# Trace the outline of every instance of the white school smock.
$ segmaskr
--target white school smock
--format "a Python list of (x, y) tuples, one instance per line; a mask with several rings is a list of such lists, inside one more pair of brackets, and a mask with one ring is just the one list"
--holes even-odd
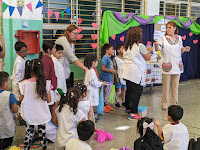
[(127, 51), (123, 50), (123, 54), (124, 62), (120, 71), (120, 74), (119, 78), (124, 78), (122, 79), (128, 80), (137, 84), (143, 86), (145, 85), (146, 71), (146, 62), (143, 57), (142, 54), (146, 54), (148, 52), (146, 51), (145, 53), (141, 53), (140, 48), (144, 44), (138, 44), (137, 46), (136, 42), (134, 45), (133, 43), (132, 49), (128, 48)]
[(64, 150), (66, 143), (72, 138), (78, 138), (77, 127), (78, 123), (85, 117), (84, 113), (79, 109), (78, 110), (76, 114), (75, 115), (72, 111), (71, 113), (69, 106), (66, 104), (64, 104), (62, 109), (60, 113), (59, 111), (58, 113), (59, 107), (56, 108), (56, 112), (58, 124), (58, 129), (57, 134), (56, 141), (53, 147), (54, 147), (55, 150)]
[[(36, 82), (32, 81), (29, 80), (31, 79), (29, 79), (21, 82), (19, 82), (19, 88), (20, 92), (24, 97), (21, 103), (21, 115), (24, 120), (30, 125), (41, 125), (46, 123), (50, 121), (51, 120), (51, 116), (50, 111), (48, 106), (47, 101), (45, 101), (39, 97), (36, 91)], [(48, 79), (46, 82), (46, 89), (47, 93), (50, 91), (51, 83), (50, 79), (49, 81)]]
[(14, 63), (13, 68), (12, 76), (10, 78), (11, 80), (17, 82), (17, 83), (23, 79), (24, 78), (25, 70), (25, 65), (26, 59), (23, 59), (21, 56), (17, 55), (17, 56)]
[[(121, 68), (124, 63), (124, 62), (123, 58), (121, 58), (117, 56), (113, 58), (113, 64), (116, 63), (117, 71), (118, 76), (119, 78)], [(120, 82), (122, 85), (126, 85), (126, 82), (121, 78), (120, 77)]]
[(87, 97), (85, 97), (85, 99), (91, 102), (91, 106), (98, 106), (99, 102), (99, 87), (103, 86), (102, 85), (102, 82), (99, 81), (97, 77), (96, 73), (92, 67), (90, 70), (89, 68), (86, 72), (84, 80), (84, 85), (86, 85), (87, 89)]
[[(163, 74), (179, 74), (183, 73), (184, 70), (180, 70), (179, 67), (179, 62), (182, 62), (182, 56), (181, 49), (183, 48), (182, 37), (178, 35), (175, 36), (178, 36), (178, 43), (174, 45), (171, 44), (167, 41), (166, 37), (165, 37), (161, 38), (159, 42), (160, 44), (163, 48), (160, 48), (161, 52), (161, 59), (160, 61), (161, 67), (163, 62), (166, 63), (167, 63), (171, 62), (172, 66), (172, 69), (168, 72), (163, 71), (162, 67), (161, 68), (162, 75)], [(169, 38), (173, 41), (174, 44), (175, 42), (170, 36), (166, 36)]]
[(73, 139), (70, 139), (67, 143), (65, 147), (65, 150), (91, 150), (93, 149), (89, 146), (91, 145), (89, 145), (85, 142), (80, 140), (81, 139), (75, 138), (71, 138)]
[(164, 150), (186, 150), (188, 149), (189, 139), (189, 134), (187, 128), (183, 123), (179, 122), (179, 123), (175, 125), (169, 124), (167, 124), (167, 125), (163, 127), (164, 146)]
[(82, 109), (82, 111), (85, 115), (85, 119), (88, 120), (88, 116), (90, 112), (91, 104), (91, 102), (90, 101), (82, 100), (80, 102), (79, 100), (78, 107), (81, 111)]
[(0, 93), (0, 139), (3, 139), (13, 137), (15, 133), (15, 126), (14, 115), (11, 110), (10, 105), (10, 94), (12, 94), (8, 91), (4, 91)]
[(54, 63), (54, 66), (55, 74), (57, 78), (57, 88), (58, 88), (62, 89), (65, 94), (67, 91), (66, 80), (65, 75), (64, 68), (61, 61), (52, 55), (51, 56)]

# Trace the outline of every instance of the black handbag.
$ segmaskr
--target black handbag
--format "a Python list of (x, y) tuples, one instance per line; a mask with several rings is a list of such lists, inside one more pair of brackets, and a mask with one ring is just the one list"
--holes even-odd
[(190, 139), (189, 143), (188, 150), (200, 150), (200, 138), (195, 139), (193, 138), (191, 139)]

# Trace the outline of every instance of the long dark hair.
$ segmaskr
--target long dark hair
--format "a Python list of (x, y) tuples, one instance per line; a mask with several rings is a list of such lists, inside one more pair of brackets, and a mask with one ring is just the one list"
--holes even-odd
[(93, 55), (90, 54), (86, 55), (86, 56), (84, 60), (84, 64), (88, 69), (92, 68), (92, 63), (97, 61), (98, 59), (96, 55)]
[(41, 98), (46, 101), (47, 100), (46, 83), (45, 77), (44, 74), (44, 69), (43, 62), (39, 59), (35, 59), (31, 60), (27, 60), (25, 64), (25, 74), (24, 79), (28, 79), (32, 77), (32, 76), (36, 76), (36, 92), (40, 98)]
[(59, 110), (57, 111), (61, 112), (64, 105), (65, 104), (69, 105), (69, 107), (70, 111), (74, 113), (75, 114), (77, 113), (78, 109), (78, 102), (81, 97), (82, 93), (81, 95), (81, 90), (77, 87), (73, 87), (69, 89), (68, 89), (67, 93), (63, 93), (61, 96), (61, 97), (58, 107), (59, 105)]
[(53, 41), (49, 40), (47, 41), (43, 41), (43, 43), (42, 47), (43, 51), (41, 51), (39, 55), (39, 59), (42, 59), (43, 54), (44, 53), (42, 52), (47, 53), (49, 48), (51, 51), (55, 44)]
[(131, 49), (133, 45), (134, 44), (136, 43), (137, 44), (142, 42), (142, 28), (138, 27), (131, 27), (128, 32), (127, 35), (127, 39), (125, 45), (124, 44), (125, 51), (127, 51), (129, 47)]
[(138, 120), (137, 126), (137, 130), (141, 137), (141, 141), (140, 148), (142, 150), (163, 150), (163, 146), (162, 141), (157, 134), (155, 134), (153, 130), (152, 130), (148, 127), (147, 127), (145, 135), (143, 135), (143, 123), (145, 122), (149, 124), (153, 122), (153, 119), (151, 118), (145, 117)]

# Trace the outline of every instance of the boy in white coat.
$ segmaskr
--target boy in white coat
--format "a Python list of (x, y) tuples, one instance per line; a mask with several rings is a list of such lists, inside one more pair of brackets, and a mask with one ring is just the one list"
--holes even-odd
[(52, 55), (52, 59), (54, 63), (55, 74), (57, 78), (57, 88), (58, 88), (62, 89), (65, 94), (67, 92), (66, 79), (66, 78), (63, 65), (62, 66), (62, 61), (61, 61), (63, 54), (63, 47), (60, 45), (56, 44), (56, 52)]
[(159, 122), (156, 117), (154, 120), (154, 122), (158, 129), (158, 133), (161, 138), (164, 142), (164, 150), (186, 150), (188, 149), (189, 139), (189, 134), (187, 128), (183, 123), (179, 122), (183, 115), (183, 110), (180, 106), (176, 105), (173, 105), (168, 108), (168, 119), (170, 123), (170, 124), (165, 125), (162, 131)]
[(96, 107), (94, 106), (98, 106), (99, 102), (99, 87), (103, 86), (107, 83), (105, 82), (100, 82), (98, 79), (95, 71), (94, 68), (96, 68), (98, 64), (98, 60), (97, 56), (93, 55), (88, 55), (85, 57), (84, 64), (87, 68), (88, 66), (88, 70), (86, 72), (84, 80), (84, 85), (86, 85), (87, 89), (87, 97), (84, 99), (91, 101), (91, 106)]
[(19, 94), (18, 85), (19, 81), (23, 80), (25, 72), (25, 64), (26, 60), (25, 58), (27, 54), (28, 51), (27, 46), (24, 42), (18, 41), (20, 42), (16, 42), (15, 47), (15, 51), (16, 49), (17, 56), (15, 60), (14, 66), (13, 67), (13, 71), (12, 75), (10, 79), (12, 80), (12, 93), (15, 95), (16, 99), (19, 99)]

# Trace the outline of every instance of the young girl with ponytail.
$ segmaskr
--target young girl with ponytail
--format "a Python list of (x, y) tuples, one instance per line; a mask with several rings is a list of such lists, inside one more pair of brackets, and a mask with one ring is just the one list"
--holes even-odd
[(30, 149), (30, 145), (33, 137), (35, 133), (35, 128), (37, 128), (43, 149), (44, 150), (46, 149), (46, 145), (47, 141), (46, 135), (45, 124), (51, 120), (51, 116), (48, 105), (47, 103), (51, 101), (50, 88), (51, 90), (51, 82), (47, 80), (48, 81), (45, 80), (43, 63), (40, 59), (35, 59), (31, 61), (26, 61), (25, 68), (25, 78), (23, 81), (19, 82), (19, 93), (20, 91), (19, 100), (23, 102), (21, 102), (21, 114), (22, 118), (26, 121), (26, 133), (24, 143), (24, 149)]
[(57, 108), (56, 109), (56, 114), (57, 115), (53, 116), (52, 122), (58, 126), (57, 136), (56, 141), (54, 145), (54, 149), (57, 150), (64, 150), (66, 143), (72, 138), (78, 138), (77, 130), (77, 126), (79, 122), (84, 121), (85, 116), (83, 112), (79, 109), (78, 108), (78, 104), (81, 99), (82, 94), (81, 90), (77, 87), (72, 87), (65, 93), (61, 95), (61, 98)]

